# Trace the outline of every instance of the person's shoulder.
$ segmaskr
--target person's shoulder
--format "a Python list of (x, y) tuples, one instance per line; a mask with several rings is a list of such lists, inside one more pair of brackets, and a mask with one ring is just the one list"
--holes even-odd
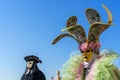
[(46, 80), (45, 76), (43, 72), (39, 70), (40, 71), (36, 71), (34, 74), (35, 78), (37, 78), (39, 80)]
[(38, 70), (38, 72), (37, 70), (35, 74), (39, 74), (44, 75), (44, 73), (42, 71)]

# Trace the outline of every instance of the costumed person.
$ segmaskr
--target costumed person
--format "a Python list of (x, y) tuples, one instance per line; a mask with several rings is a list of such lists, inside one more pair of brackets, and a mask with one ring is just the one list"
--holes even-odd
[(100, 36), (102, 32), (103, 32), (112, 25), (112, 15), (109, 9), (104, 5), (102, 5), (103, 7), (106, 11), (108, 15), (108, 22), (104, 24), (103, 22), (102, 24), (101, 18), (99, 14), (96, 10), (90, 8), (86, 9), (86, 15), (88, 20), (90, 24), (90, 28), (88, 33), (88, 37), (87, 38), (83, 27), (82, 26), (77, 24), (77, 17), (75, 16), (70, 17), (67, 21), (66, 26), (66, 28), (61, 31), (68, 31), (68, 33), (60, 34), (57, 38), (56, 37), (52, 43), (53, 44), (57, 43), (60, 39), (66, 37), (70, 37), (74, 39), (78, 42), (79, 46), (79, 51), (80, 49), (81, 54), (78, 54), (71, 57), (70, 58), (63, 66), (61, 70), (61, 80), (120, 80), (120, 74), (119, 70), (113, 63), (113, 62), (118, 56), (115, 52), (108, 50), (106, 50), (102, 52), (99, 51), (101, 45), (99, 39)]
[(21, 79), (22, 80), (46, 80), (44, 73), (41, 71), (39, 69), (37, 65), (37, 63), (42, 63), (42, 61), (37, 57), (33, 55), (29, 55), (31, 56), (27, 56), (24, 58), (26, 62), (26, 68), (24, 73)]
[(59, 69), (56, 73), (57, 75), (56, 74), (56, 79), (54, 80), (61, 80), (60, 73)]

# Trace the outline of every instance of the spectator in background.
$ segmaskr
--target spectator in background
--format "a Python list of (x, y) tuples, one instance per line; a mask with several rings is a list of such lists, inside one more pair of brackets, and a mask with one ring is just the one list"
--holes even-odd
[(33, 55), (29, 55), (31, 56), (27, 56), (24, 58), (26, 62), (26, 68), (24, 73), (21, 79), (22, 80), (46, 80), (45, 76), (42, 71), (40, 71), (37, 65), (37, 63), (42, 63), (42, 61), (37, 57)]

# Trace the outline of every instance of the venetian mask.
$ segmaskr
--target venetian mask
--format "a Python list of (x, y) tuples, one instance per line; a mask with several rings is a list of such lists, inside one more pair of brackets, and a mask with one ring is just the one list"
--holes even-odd
[(31, 69), (33, 65), (34, 62), (32, 61), (27, 61), (26, 64), (27, 68)]
[(84, 56), (84, 61), (86, 62), (90, 62), (93, 56), (93, 53), (91, 49), (87, 49), (87, 50), (82, 52), (83, 58)]

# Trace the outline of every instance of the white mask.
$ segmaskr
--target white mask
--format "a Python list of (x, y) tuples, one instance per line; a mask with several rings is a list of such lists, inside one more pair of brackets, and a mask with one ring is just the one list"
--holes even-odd
[(27, 61), (26, 64), (27, 68), (31, 69), (33, 65), (34, 62), (32, 61)]

